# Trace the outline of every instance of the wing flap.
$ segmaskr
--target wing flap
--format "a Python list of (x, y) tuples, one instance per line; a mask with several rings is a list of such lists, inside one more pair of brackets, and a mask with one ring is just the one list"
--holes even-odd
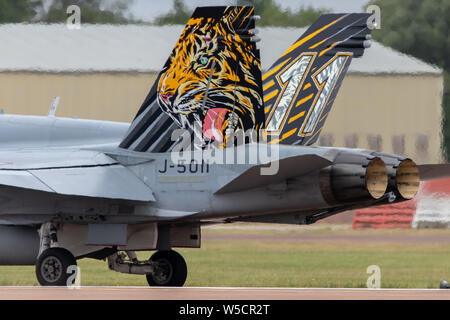
[(136, 176), (125, 167), (121, 165), (113, 165), (109, 166), (85, 167), (24, 170), (0, 170), (0, 185), (54, 193), (66, 195), (128, 200), (141, 201), (155, 201), (152, 190)]
[(56, 192), (43, 183), (37, 178), (30, 173), (26, 171), (11, 170), (3, 171), (0, 170), (0, 185), (16, 187), (21, 188), (30, 189), (48, 192)]
[(83, 167), (73, 168), (30, 170), (29, 172), (52, 189), (59, 194), (116, 199), (132, 200), (139, 201), (155, 201), (152, 190), (144, 183), (124, 166), (120, 165), (113, 165), (111, 166)]

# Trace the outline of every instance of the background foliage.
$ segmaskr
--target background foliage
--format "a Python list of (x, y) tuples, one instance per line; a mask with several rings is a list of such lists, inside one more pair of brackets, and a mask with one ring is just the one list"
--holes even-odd
[[(237, 5), (254, 5), (256, 15), (259, 15), (262, 19), (257, 22), (258, 26), (270, 26), (293, 27), (303, 27), (311, 24), (323, 13), (328, 10), (322, 9), (315, 9), (302, 7), (296, 11), (292, 11), (288, 9), (284, 10), (273, 0), (236, 0)], [(155, 23), (160, 25), (167, 24), (185, 24), (191, 15), (193, 10), (187, 7), (182, 0), (174, 0), (172, 10), (168, 13), (159, 17), (155, 21)]]
[(132, 1), (122, 0), (54, 0), (50, 1), (40, 0), (0, 0), (0, 23), (40, 22), (47, 23), (61, 23), (67, 21), (67, 16), (66, 9), (71, 5), (77, 5), (80, 7), (82, 14), (81, 18), (83, 23), (109, 23), (113, 24), (122, 23), (136, 22), (132, 16), (127, 13)]

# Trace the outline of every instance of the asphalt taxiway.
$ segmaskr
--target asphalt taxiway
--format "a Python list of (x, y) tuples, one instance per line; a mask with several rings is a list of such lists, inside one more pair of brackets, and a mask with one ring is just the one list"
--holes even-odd
[(225, 288), (191, 287), (173, 288), (159, 287), (155, 288), (145, 287), (85, 287), (77, 288), (57, 287), (0, 287), (0, 300), (450, 300), (450, 290), (444, 289), (352, 289), (338, 288), (334, 289), (322, 288)]

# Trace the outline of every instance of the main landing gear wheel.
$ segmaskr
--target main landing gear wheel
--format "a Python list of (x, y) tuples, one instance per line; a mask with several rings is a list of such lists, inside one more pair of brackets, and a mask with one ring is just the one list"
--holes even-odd
[(63, 248), (49, 248), (42, 252), (37, 261), (36, 268), (36, 274), (38, 282), (43, 286), (64, 286), (68, 285), (67, 281), (71, 274), (67, 272), (68, 267), (72, 265), (77, 265), (75, 257), (67, 250)]
[(150, 260), (155, 262), (154, 273), (145, 275), (150, 286), (183, 286), (187, 277), (187, 267), (184, 258), (178, 253), (172, 250), (166, 251), (158, 251), (151, 256)]

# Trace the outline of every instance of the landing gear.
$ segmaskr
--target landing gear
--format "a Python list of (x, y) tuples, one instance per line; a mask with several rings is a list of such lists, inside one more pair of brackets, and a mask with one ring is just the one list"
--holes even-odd
[[(139, 260), (135, 251), (131, 250), (120, 251), (116, 246), (103, 248), (83, 255), (85, 251), (79, 249), (84, 248), (81, 238), (75, 236), (70, 232), (70, 228), (62, 229), (62, 224), (55, 222), (49, 222), (41, 225), (39, 231), (40, 243), (38, 256), (35, 269), (38, 282), (43, 286), (72, 286), (78, 271), (76, 259), (74, 255), (79, 259), (86, 257), (98, 259), (103, 259), (107, 258), (109, 269), (121, 273), (145, 275), (149, 286), (183, 286), (187, 277), (187, 267), (184, 258), (178, 253), (170, 249), (169, 232), (160, 232), (165, 235), (158, 237), (158, 242), (160, 250), (155, 253), (147, 260)], [(68, 232), (65, 237), (61, 237), (63, 241), (58, 244), (58, 231)], [(69, 243), (72, 243), (73, 251), (71, 252), (63, 247)]]
[(36, 274), (38, 282), (43, 286), (64, 286), (68, 285), (68, 279), (72, 274), (67, 270), (71, 266), (76, 266), (77, 265), (75, 257), (67, 250), (63, 248), (55, 247), (57, 248), (49, 248), (44, 250), (39, 257), (36, 264)]
[(163, 251), (158, 251), (150, 257), (150, 261), (154, 263), (154, 272), (146, 275), (148, 282), (150, 286), (183, 286), (187, 277), (187, 267), (184, 258), (180, 254), (175, 251), (171, 250), (167, 250)]
[(77, 264), (74, 255), (69, 251), (59, 246), (57, 236), (58, 225), (50, 222), (42, 224), (39, 230), (40, 244), (39, 253), (35, 269), (38, 282), (43, 286), (64, 286), (73, 285), (69, 281), (69, 277), (73, 276), (73, 272), (77, 272)]
[[(145, 275), (150, 286), (183, 286), (187, 277), (187, 267), (184, 259), (180, 254), (172, 250), (161, 250), (153, 254), (149, 260), (139, 261), (136, 255), (133, 251), (127, 251), (126, 254), (122, 252), (115, 253), (112, 255), (108, 256), (108, 269), (123, 273)], [(128, 254), (128, 260), (126, 257)]]

